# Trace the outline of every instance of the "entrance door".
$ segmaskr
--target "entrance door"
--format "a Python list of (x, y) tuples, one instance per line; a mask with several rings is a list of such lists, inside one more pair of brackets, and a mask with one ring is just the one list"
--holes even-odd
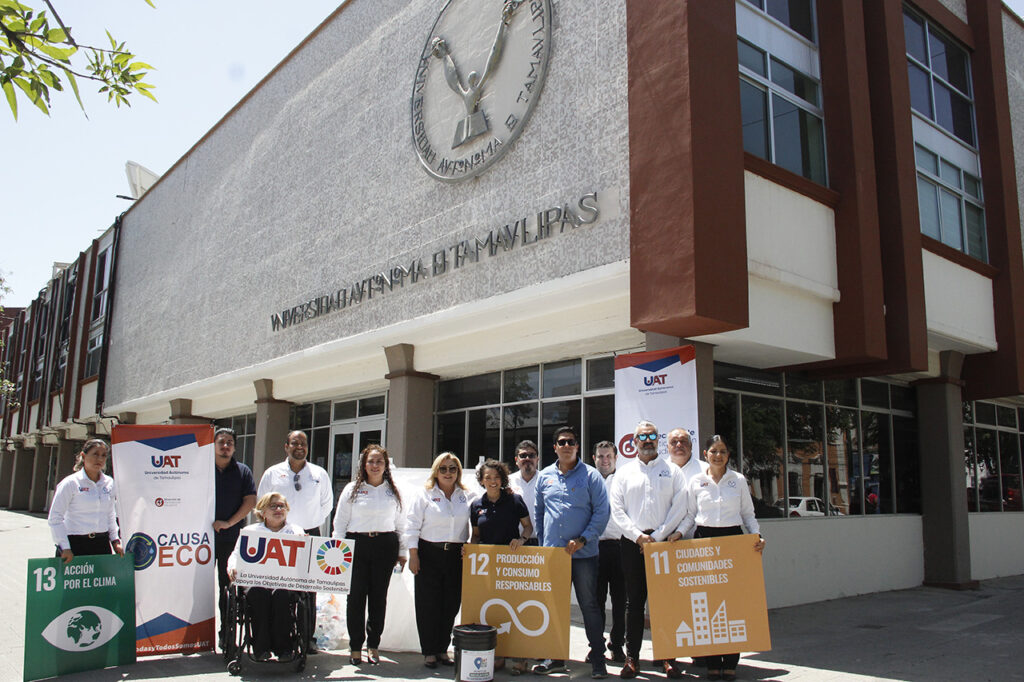
[(334, 491), (334, 504), (336, 509), (338, 497), (346, 484), (353, 480), (358, 466), (359, 453), (369, 444), (384, 444), (385, 418), (374, 418), (372, 419), (360, 419), (354, 422), (332, 425), (331, 430), (331, 451), (329, 459), (329, 469)]

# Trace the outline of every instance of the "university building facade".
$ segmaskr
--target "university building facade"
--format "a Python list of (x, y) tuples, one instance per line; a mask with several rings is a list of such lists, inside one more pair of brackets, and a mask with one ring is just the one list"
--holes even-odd
[[(981, 579), (1024, 572), (1021, 509), (1021, 452), (1024, 440), (1024, 278), (1020, 201), (1024, 168), (1024, 24), (997, 0), (865, 0), (859, 3), (805, 0), (530, 2), (352, 0), (342, 5), (119, 219), (109, 233), (111, 266), (95, 382), (88, 375), (91, 310), (76, 317), (60, 390), (36, 380), (35, 367), (52, 378), (60, 358), (59, 277), (8, 328), (4, 360), (18, 383), (18, 404), (3, 406), (0, 505), (38, 508), (83, 432), (107, 433), (113, 423), (229, 423), (239, 432), (238, 453), (259, 472), (282, 457), (285, 434), (296, 427), (310, 434), (311, 458), (330, 470), (338, 491), (351, 478), (356, 455), (366, 442), (384, 442), (400, 467), (422, 467), (448, 449), (472, 467), (484, 456), (511, 460), (515, 443), (530, 437), (551, 462), (550, 433), (562, 423), (577, 425), (586, 451), (614, 434), (614, 359), (617, 354), (696, 344), (700, 434), (724, 434), (749, 482), (769, 545), (764, 564), (770, 605), (779, 606), (928, 583), (963, 588)], [(77, 307), (96, 299), (99, 243), (79, 258)]]

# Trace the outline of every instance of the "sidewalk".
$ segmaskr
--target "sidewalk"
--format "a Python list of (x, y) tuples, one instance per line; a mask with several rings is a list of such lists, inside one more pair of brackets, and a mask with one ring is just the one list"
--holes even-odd
[[(743, 656), (738, 671), (739, 679), (782, 682), (894, 680), (932, 681), (951, 680), (1024, 680), (1024, 669), (1018, 657), (1024, 645), (1024, 575), (983, 582), (979, 591), (963, 592), (924, 588), (882, 593), (774, 610), (770, 614), (773, 651)], [(8, 614), (0, 631), (0, 682), (22, 680), (27, 558), (44, 557), (52, 545), (45, 519), (36, 515), (0, 510), (0, 596)], [(309, 657), (305, 671), (297, 676), (287, 665), (254, 664), (243, 669), (242, 680), (297, 678), (319, 680), (401, 680), (452, 679), (452, 669), (426, 670), (419, 654), (387, 654), (380, 666), (351, 667), (342, 651)], [(228, 675), (219, 654), (143, 658), (134, 666), (64, 676), (67, 682), (180, 679), (219, 681), (239, 679)], [(587, 651), (586, 639), (577, 612), (571, 632), (572, 674), (553, 678), (589, 679), (590, 666), (581, 662)], [(665, 679), (645, 663), (637, 680)], [(684, 677), (695, 681), (701, 671), (690, 667)], [(649, 660), (651, 646), (647, 643), (641, 657)], [(508, 672), (499, 671), (497, 680), (512, 679)], [(618, 666), (610, 666), (611, 679), (617, 679)]]

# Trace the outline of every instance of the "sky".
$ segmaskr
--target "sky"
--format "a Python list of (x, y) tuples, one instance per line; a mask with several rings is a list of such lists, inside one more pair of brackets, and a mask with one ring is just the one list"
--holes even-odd
[[(131, 159), (161, 176), (343, 1), (339, 0), (155, 0), (156, 10), (141, 0), (56, 0), (53, 4), (80, 44), (105, 44), (104, 28), (155, 69), (148, 77), (159, 103), (135, 96), (131, 107), (114, 108), (87, 81), (79, 80), (88, 119), (69, 93), (54, 93), (49, 118), (21, 99), (18, 119), (15, 123), (4, 101), (0, 99), (0, 271), (11, 291), (0, 298), (0, 305), (19, 308), (31, 302), (50, 279), (53, 262), (71, 262), (131, 204), (115, 196), (130, 194), (124, 164)], [(1018, 15), (1024, 16), (1024, 0), (1006, 2)], [(21, 0), (33, 6), (43, 6), (42, 0)]]

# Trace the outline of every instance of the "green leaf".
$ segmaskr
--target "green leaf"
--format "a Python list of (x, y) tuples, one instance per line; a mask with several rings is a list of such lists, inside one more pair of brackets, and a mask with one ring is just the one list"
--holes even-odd
[(67, 69), (63, 70), (78, 103), (83, 112), (85, 111), (84, 105), (81, 100), (77, 81), (73, 73)]
[(34, 104), (45, 114), (49, 117), (49, 111), (46, 105), (46, 87), (40, 85), (36, 82), (30, 82), (22, 78), (18, 78), (13, 81), (19, 87), (28, 95), (30, 101)]
[(142, 62), (134, 62), (129, 65), (128, 69), (131, 71), (148, 70), (157, 70), (149, 64)]
[(76, 53), (78, 49), (74, 47), (64, 48), (57, 47), (46, 43), (42, 43), (36, 47), (42, 53), (56, 60), (68, 63), (70, 63), (70, 57)]
[[(16, 122), (18, 113), (17, 106), (16, 94), (12, 84), (9, 80), (5, 80), (1, 86), (6, 96), (9, 105), (12, 111), (13, 116)], [(0, 0), (1, 3), (4, 0)]]
[(67, 41), (67, 34), (65, 30), (61, 28), (57, 28), (48, 30), (46, 37), (51, 43), (63, 43)]

